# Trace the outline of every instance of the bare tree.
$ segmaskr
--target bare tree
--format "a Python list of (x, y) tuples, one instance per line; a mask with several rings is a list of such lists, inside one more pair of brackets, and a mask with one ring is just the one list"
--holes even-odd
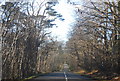
[[(99, 2), (101, 3), (93, 2), (86, 3), (91, 5), (82, 5), (84, 6), (83, 9), (76, 10), (77, 13), (79, 18), (75, 20), (77, 20), (77, 22), (73, 28), (73, 29), (71, 32), (68, 43), (68, 48), (70, 49), (70, 53), (77, 57), (78, 62), (78, 66), (83, 68), (84, 69), (89, 71), (94, 69), (98, 69), (101, 73), (102, 72), (107, 76), (111, 74), (112, 75), (115, 71), (115, 73), (119, 73), (118, 69), (119, 67), (119, 45), (119, 25), (118, 27), (119, 23), (119, 2), (111, 2), (107, 1), (109, 2)], [(109, 72), (111, 73), (108, 73)]]

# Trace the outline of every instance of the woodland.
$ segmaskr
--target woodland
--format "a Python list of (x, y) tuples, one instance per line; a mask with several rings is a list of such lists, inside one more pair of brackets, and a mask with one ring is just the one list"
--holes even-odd
[[(80, 8), (76, 7), (75, 14), (77, 17), (75, 22), (68, 34), (68, 41), (65, 42), (67, 43), (63, 43), (63, 41), (59, 41), (54, 38), (50, 35), (51, 33), (49, 29), (56, 25), (52, 23), (57, 19), (61, 19), (59, 20), (64, 21), (64, 19), (61, 14), (56, 11), (56, 10), (52, 7), (60, 3), (58, 1), (56, 2), (49, 0), (42, 0), (39, 3), (22, 1), (16, 2), (6, 2), (0, 6), (0, 17), (1, 15), (0, 24), (0, 48), (2, 56), (2, 79), (7, 79), (18, 80), (23, 79), (30, 76), (42, 73), (53, 72), (58, 71), (62, 71), (63, 67), (63, 64), (68, 64), (69, 66), (70, 71), (74, 72), (75, 71), (84, 70), (90, 73), (93, 69), (98, 71), (93, 75), (101, 76), (105, 79), (110, 79), (117, 76), (120, 76), (120, 2), (116, 0), (112, 2), (108, 0), (109, 1), (103, 2), (91, 2), (83, 1), (83, 3), (82, 8)], [(75, 4), (75, 3), (68, 0), (68, 4), (75, 6), (80, 4)]]

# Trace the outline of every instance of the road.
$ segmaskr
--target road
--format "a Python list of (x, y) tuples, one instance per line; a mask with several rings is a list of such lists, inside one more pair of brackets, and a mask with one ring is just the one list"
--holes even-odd
[(68, 72), (53, 72), (55, 73), (50, 73), (42, 75), (36, 78), (29, 80), (27, 81), (94, 81), (96, 80), (92, 80), (91, 78), (84, 77), (86, 76), (81, 76), (78, 74), (76, 74)]

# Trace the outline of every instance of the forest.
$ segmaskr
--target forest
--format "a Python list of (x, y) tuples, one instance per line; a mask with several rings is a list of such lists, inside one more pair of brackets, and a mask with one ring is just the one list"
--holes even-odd
[(63, 64), (68, 64), (69, 66), (69, 71), (74, 72), (81, 70), (85, 70), (86, 72), (90, 72), (94, 70), (98, 71), (93, 75), (100, 76), (102, 77), (100, 78), (108, 79), (112, 79), (113, 77), (120, 76), (120, 1), (115, 0), (111, 2), (110, 0), (97, 2), (82, 0), (83, 3), (81, 8), (75, 6), (80, 4), (75, 4), (74, 1), (68, 0), (67, 4), (69, 4), (75, 7), (76, 8), (75, 13), (76, 17), (75, 22), (72, 26), (68, 34), (68, 42), (67, 40), (65, 44), (63, 41), (56, 40), (54, 37), (51, 36), (51, 32), (47, 30), (57, 25), (53, 23), (57, 18), (64, 22), (64, 19), (62, 15), (56, 11), (53, 7), (59, 4), (59, 0), (40, 0), (39, 3), (26, 1), (10, 2), (3, 2), (5, 3), (0, 6), (0, 17), (1, 15), (0, 22), (0, 53), (2, 57), (1, 68), (2, 66), (2, 80), (6, 80), (10, 79), (15, 80), (20, 80), (30, 76), (42, 73), (54, 72), (63, 70)]
[(67, 46), (69, 50), (69, 54), (76, 57), (77, 59), (77, 66), (88, 71), (95, 70), (95, 69), (99, 71), (100, 73), (100, 75), (103, 75), (107, 77), (105, 78), (110, 78), (106, 76), (114, 76), (115, 76), (120, 74), (120, 35), (120, 2), (113, 2), (107, 1), (109, 2), (96, 3), (98, 2), (92, 2), (84, 3), (84, 9), (79, 9), (76, 11), (78, 15), (78, 18), (75, 20), (77, 21), (73, 28), (74, 29), (70, 32), (69, 41), (67, 41)]

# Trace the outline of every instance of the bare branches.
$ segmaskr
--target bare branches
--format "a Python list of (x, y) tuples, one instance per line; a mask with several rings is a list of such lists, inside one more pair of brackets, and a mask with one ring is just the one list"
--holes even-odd
[[(52, 32), (45, 32), (45, 29), (49, 28), (51, 22), (45, 23), (46, 19), (45, 12), (46, 11), (43, 7), (45, 7), (45, 0), (38, 6), (40, 7), (36, 10), (35, 6), (35, 2), (30, 3), (28, 2), (24, 2), (24, 0), (21, 4), (21, 2), (16, 3), (8, 2), (2, 7), (3, 12), (2, 13), (2, 35), (2, 55), (3, 59), (2, 67), (3, 65), (2, 73), (3, 79), (21, 79), (31, 75), (37, 73), (41, 71), (41, 67), (45, 67), (47, 68), (46, 64), (44, 65), (40, 64), (48, 60), (49, 63), (48, 56), (52, 49), (53, 51), (54, 44), (48, 44), (51, 43), (49, 38), (48, 40), (48, 35)], [(44, 10), (42, 13), (41, 11), (42, 7)], [(44, 70), (47, 71), (47, 70), (48, 69)], [(43, 51), (41, 52), (38, 51)], [(40, 68), (39, 70), (37, 69)], [(40, 50), (41, 49), (43, 50)]]
[[(118, 42), (119, 39), (117, 34), (120, 34), (118, 33), (119, 31), (119, 12), (118, 7), (120, 6), (119, 3), (111, 2), (108, 0), (108, 2), (99, 3), (95, 2), (90, 2), (89, 6), (84, 5), (84, 9), (77, 11), (79, 16), (79, 19), (77, 19), (77, 22), (75, 26), (71, 32), (69, 40), (67, 44), (68, 49), (70, 50), (69, 53), (75, 57), (78, 58), (79, 56), (79, 59), (75, 59), (78, 61), (78, 67), (82, 68), (86, 70), (90, 71), (94, 69), (98, 69), (99, 71), (104, 73), (106, 77), (108, 71), (108, 67), (110, 68), (109, 72), (114, 73), (119, 73), (118, 70), (119, 67), (117, 59), (120, 59), (116, 56), (119, 56), (120, 53), (118, 51), (120, 41)], [(110, 65), (115, 65), (116, 67), (116, 68), (113, 66)], [(75, 44), (76, 46), (73, 45)]]

